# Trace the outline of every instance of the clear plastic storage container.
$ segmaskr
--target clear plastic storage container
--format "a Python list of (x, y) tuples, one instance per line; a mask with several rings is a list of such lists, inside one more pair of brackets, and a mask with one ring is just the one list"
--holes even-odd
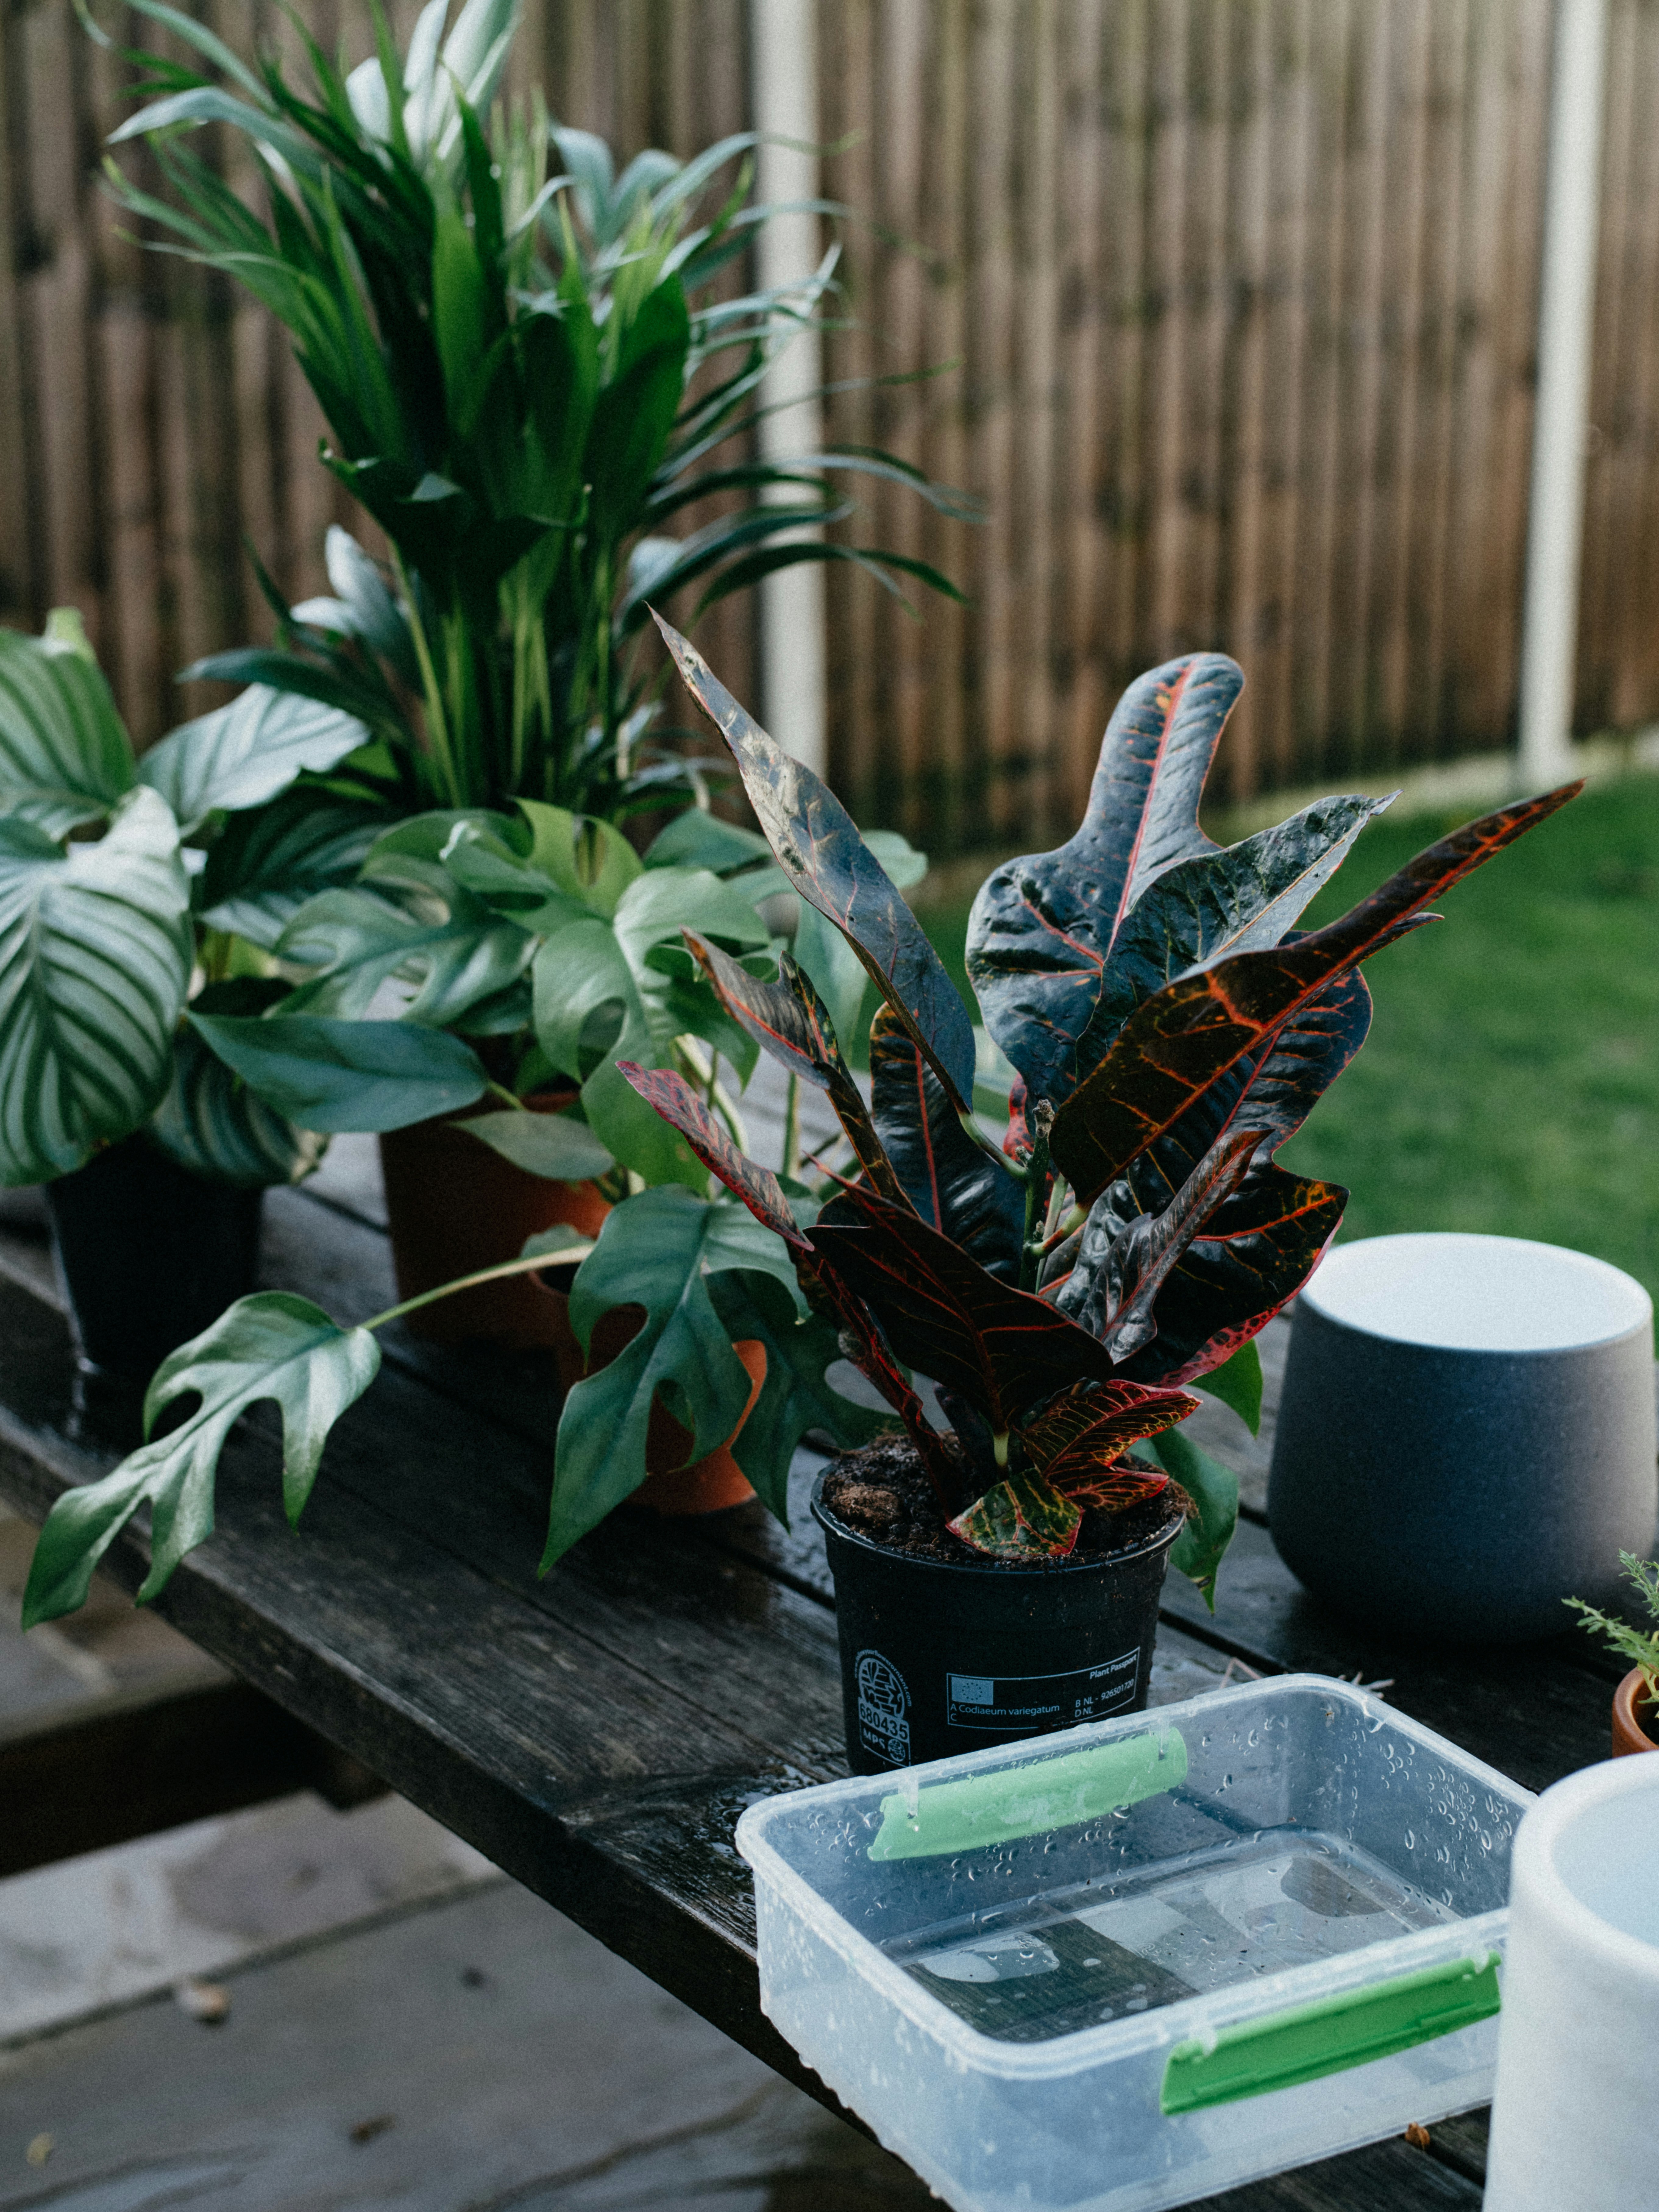
[(738, 1822), (737, 1844), (755, 1871), (763, 2008), (823, 2081), (958, 2212), (1067, 2208), (1151, 2212), (1464, 2110), (1491, 2096), (1510, 1842), (1532, 1794), (1350, 1684), (1302, 1674), (1264, 1680), (1141, 1714), (894, 1773), (823, 1785), (753, 1806)]

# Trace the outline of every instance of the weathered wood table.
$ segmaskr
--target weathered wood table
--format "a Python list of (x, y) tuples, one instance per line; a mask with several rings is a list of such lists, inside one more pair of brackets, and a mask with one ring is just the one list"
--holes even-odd
[[(337, 1429), (300, 1533), (289, 1533), (281, 1510), (272, 1428), (257, 1417), (233, 1438), (221, 1474), (218, 1534), (177, 1573), (158, 1610), (246, 1683), (395, 1788), (783, 2074), (825, 2095), (760, 2013), (750, 1881), (731, 1840), (736, 1816), (755, 1798), (844, 1772), (835, 1623), (822, 1543), (804, 1505), (814, 1465), (797, 1460), (791, 1534), (753, 1506), (702, 1524), (620, 1512), (538, 1583), (556, 1407), (544, 1364), (532, 1358), (439, 1353), (389, 1330), (381, 1379)], [(1449, 1652), (1401, 1646), (1352, 1630), (1313, 1605), (1276, 1558), (1263, 1515), (1265, 1452), (1218, 1407), (1208, 1440), (1240, 1466), (1246, 1513), (1212, 1620), (1178, 1577), (1167, 1591), (1153, 1698), (1184, 1697), (1231, 1674), (1310, 1669), (1384, 1684), (1389, 1701), (1535, 1790), (1607, 1753), (1609, 1669), (1583, 1644)], [(0, 1230), (0, 1496), (38, 1522), (62, 1488), (109, 1463), (70, 1440), (70, 1346), (39, 1239)], [(389, 1254), (369, 1180), (344, 1168), (269, 1203), (264, 1274), (352, 1321), (392, 1302)], [(1231, 2212), (1295, 2206), (1345, 2212), (1480, 2205), (1485, 2124), (1478, 2114), (1435, 2128), (1426, 2145), (1393, 2141), (1212, 2199)], [(133, 1589), (148, 1565), (145, 1538), (131, 1531), (107, 1565)], [(1269, 1408), (1282, 1339), (1268, 1338)]]

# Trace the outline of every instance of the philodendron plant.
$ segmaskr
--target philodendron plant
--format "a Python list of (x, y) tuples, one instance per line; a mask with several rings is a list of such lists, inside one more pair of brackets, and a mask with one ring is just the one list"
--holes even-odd
[[(772, 939), (757, 908), (781, 882), (776, 869), (757, 866), (756, 836), (695, 808), (676, 818), (641, 857), (617, 827), (533, 800), (520, 800), (511, 814), (480, 810), (418, 815), (380, 834), (353, 883), (327, 890), (301, 906), (269, 940), (273, 961), (295, 988), (266, 1010), (192, 1018), (195, 1034), (266, 1106), (319, 1130), (385, 1131), (493, 1098), (495, 1110), (469, 1116), (467, 1129), (526, 1170), (559, 1181), (599, 1180), (610, 1197), (675, 1181), (702, 1191), (708, 1171), (617, 1073), (618, 1058), (679, 1070), (702, 1086), (735, 1136), (742, 1133), (737, 1101), (717, 1073), (723, 1060), (741, 1089), (758, 1056), (750, 1037), (732, 1021), (679, 941), (689, 926), (769, 975)], [(795, 931), (796, 951), (828, 994), (847, 1002), (847, 964), (804, 920)], [(912, 881), (926, 865), (901, 836), (876, 834), (900, 878)], [(573, 1109), (556, 1115), (528, 1110), (524, 1100), (548, 1090), (574, 1092)], [(863, 977), (854, 962), (854, 1005)]]
[[(684, 946), (732, 1024), (830, 1097), (857, 1172), (823, 1206), (743, 1157), (729, 1127), (677, 1068), (628, 1062), (617, 1070), (711, 1173), (702, 1192), (669, 1183), (618, 1208), (580, 1264), (571, 1297), (572, 1323), (585, 1343), (599, 1311), (633, 1299), (647, 1324), (615, 1364), (614, 1401), (580, 1383), (561, 1417), (546, 1565), (636, 1484), (652, 1401), (660, 1390), (700, 1456), (730, 1434), (748, 1394), (732, 1340), (759, 1337), (769, 1362), (761, 1396), (733, 1449), (765, 1501), (781, 1513), (790, 1450), (810, 1425), (848, 1445), (879, 1420), (834, 1390), (826, 1371), (842, 1352), (855, 1360), (908, 1433), (952, 1528), (975, 1551), (1018, 1560), (1065, 1556), (1090, 1508), (1109, 1510), (1178, 1482), (1190, 1513), (1174, 1558), (1209, 1595), (1237, 1514), (1233, 1479), (1180, 1433), (1196, 1384), (1255, 1418), (1261, 1393), (1252, 1338), (1304, 1281), (1337, 1229), (1346, 1193), (1281, 1170), (1273, 1158), (1364, 1040), (1370, 1006), (1358, 964), (1426, 920), (1425, 903), (1562, 803), (1577, 786), (1499, 811), (1431, 847), (1339, 921), (1300, 936), (1294, 923), (1377, 806), (1367, 799), (1328, 799), (1224, 852), (1197, 825), (1201, 786), (1242, 676), (1223, 656), (1190, 656), (1138, 680), (1111, 718), (1084, 823), (1066, 847), (997, 870), (975, 904), (969, 963), (988, 1027), (1019, 1076), (1000, 1145), (975, 1119), (973, 1020), (895, 884), (832, 793), (750, 721), (684, 638), (664, 628), (681, 673), (728, 744), (778, 868), (804, 906), (836, 928), (879, 992), (868, 1104), (842, 1056), (822, 992), (786, 957), (775, 981), (694, 927)], [(212, 1474), (231, 1421), (263, 1397), (283, 1407), (286, 1501), (296, 1516), (315, 1476), (327, 1429), (379, 1365), (373, 1328), (342, 1329), (309, 1302), (276, 1292), (243, 1301), (160, 1369), (149, 1415), (196, 1391), (201, 1402), (179, 1427), (53, 1507), (32, 1565), (24, 1617), (42, 1620), (80, 1603), (97, 1559), (141, 1504), (155, 1507), (150, 1595), (212, 1524)], [(628, 1252), (616, 1224), (648, 1212), (658, 1257)], [(935, 1383), (945, 1428), (927, 1415), (915, 1376)], [(649, 1271), (672, 1243), (674, 1295)]]
[(239, 1085), (183, 1017), (267, 1007), (287, 990), (238, 930), (356, 871), (370, 839), (361, 812), (335, 811), (322, 841), (295, 831), (331, 771), (368, 743), (368, 730), (335, 706), (252, 686), (233, 704), (186, 723), (137, 757), (73, 609), (58, 611), (40, 639), (0, 629), (0, 1184), (52, 1182), (141, 1127), (163, 1152), (198, 1172), (249, 1186), (295, 1180), (316, 1163), (319, 1140)]

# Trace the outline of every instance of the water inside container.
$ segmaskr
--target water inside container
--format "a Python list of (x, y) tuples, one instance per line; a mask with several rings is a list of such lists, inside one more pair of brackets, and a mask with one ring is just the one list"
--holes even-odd
[(940, 1923), (884, 1946), (888, 1956), (979, 2032), (999, 2040), (1035, 2043), (1170, 2004), (1188, 1996), (1328, 1958), (1457, 1919), (1457, 1913), (1403, 1882), (1375, 1856), (1329, 1833), (1285, 1827), (1128, 1874)]

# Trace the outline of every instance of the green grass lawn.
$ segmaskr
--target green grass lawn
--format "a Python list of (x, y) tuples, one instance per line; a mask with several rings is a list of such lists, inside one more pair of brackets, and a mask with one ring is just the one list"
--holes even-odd
[[(1367, 1045), (1280, 1157), (1285, 1165), (1344, 1184), (1352, 1192), (1341, 1234), (1347, 1238), (1411, 1229), (1463, 1229), (1532, 1237), (1588, 1250), (1630, 1271), (1659, 1299), (1659, 778), (1638, 778), (1593, 789), (1452, 890), (1443, 902), (1445, 918), (1366, 963), (1377, 1010)], [(1417, 817), (1374, 824), (1307, 919), (1328, 921), (1463, 816)], [(960, 983), (966, 909), (927, 914), (927, 927)]]

